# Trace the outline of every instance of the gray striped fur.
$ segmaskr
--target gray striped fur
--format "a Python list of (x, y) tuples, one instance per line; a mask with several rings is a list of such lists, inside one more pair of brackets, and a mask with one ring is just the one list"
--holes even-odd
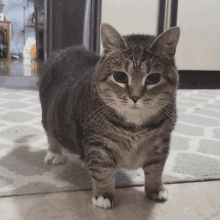
[[(158, 37), (147, 35), (134, 35), (121, 36), (114, 28), (107, 24), (103, 24), (101, 33), (104, 51), (101, 57), (88, 51), (82, 46), (73, 46), (54, 53), (48, 60), (44, 68), (44, 73), (39, 84), (42, 109), (42, 122), (48, 137), (49, 146), (47, 151), (57, 154), (62, 155), (62, 148), (66, 148), (72, 153), (80, 155), (91, 177), (93, 184), (94, 202), (102, 197), (110, 202), (112, 208), (114, 192), (114, 174), (122, 167), (130, 169), (136, 169), (142, 167), (145, 173), (145, 187), (147, 196), (152, 199), (159, 200), (166, 200), (166, 191), (162, 183), (162, 174), (164, 165), (169, 152), (170, 136), (175, 126), (176, 120), (176, 90), (178, 86), (179, 79), (174, 57), (176, 47), (179, 37), (179, 29), (175, 27)], [(129, 80), (127, 84), (121, 85), (114, 80), (113, 75), (115, 71), (121, 71), (127, 74)], [(160, 82), (153, 85), (147, 85), (144, 80), (149, 74), (158, 73), (162, 76)], [(133, 96), (138, 96), (137, 108), (132, 108), (134, 104), (132, 100)], [(108, 202), (103, 206), (98, 203), (100, 207), (109, 208)]]

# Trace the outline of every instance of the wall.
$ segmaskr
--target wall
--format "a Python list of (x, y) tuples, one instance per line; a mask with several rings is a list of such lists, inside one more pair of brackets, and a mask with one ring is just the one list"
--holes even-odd
[[(108, 23), (118, 30), (119, 33), (123, 35), (135, 33), (148, 34), (156, 34), (157, 24), (158, 2), (158, 0), (102, 0), (102, 14), (101, 23)], [(103, 48), (101, 44), (101, 52), (102, 54)]]
[(176, 54), (177, 67), (181, 70), (220, 70), (220, 15), (219, 11), (220, 7), (220, 0), (179, 0), (177, 24), (181, 29), (181, 35)]
[[(176, 54), (176, 61), (177, 65), (180, 70), (220, 70), (220, 64), (219, 60), (220, 54), (220, 15), (219, 11), (220, 7), (220, 0), (179, 0), (178, 7), (177, 25), (181, 27), (181, 35)], [(102, 23), (106, 22), (114, 26), (122, 35), (130, 33), (141, 33), (156, 34), (157, 20), (158, 0), (102, 0)], [(102, 44), (101, 46), (101, 52), (103, 51)]]

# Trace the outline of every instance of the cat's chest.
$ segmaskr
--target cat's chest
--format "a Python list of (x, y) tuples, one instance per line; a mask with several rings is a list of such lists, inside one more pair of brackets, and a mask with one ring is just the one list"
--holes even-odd
[(119, 164), (120, 167), (131, 169), (137, 169), (143, 166), (143, 165), (146, 161), (149, 153), (148, 150), (148, 139), (146, 138), (142, 138), (138, 139), (129, 139), (129, 140), (126, 145), (127, 146), (123, 146), (123, 150), (121, 154), (121, 161)]

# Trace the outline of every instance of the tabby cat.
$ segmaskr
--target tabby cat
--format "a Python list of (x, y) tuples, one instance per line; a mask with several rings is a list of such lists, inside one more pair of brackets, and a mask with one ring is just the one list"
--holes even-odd
[(106, 208), (113, 208), (114, 186), (114, 176), (120, 168), (136, 169), (142, 167), (145, 175), (145, 188), (146, 196), (151, 199), (161, 201), (167, 200), (168, 194), (162, 183), (162, 174), (165, 162), (169, 151), (170, 137), (176, 122), (176, 95), (179, 79), (174, 57), (181, 30), (177, 27), (171, 28), (159, 36), (141, 35), (133, 35), (121, 36), (110, 24), (101, 24), (101, 35), (104, 51), (101, 57), (88, 51), (82, 46), (73, 46), (53, 53), (46, 63), (39, 87), (42, 110), (42, 122), (48, 138), (49, 145), (45, 163), (58, 164), (63, 163), (62, 148), (69, 150), (69, 152), (80, 155), (91, 177), (93, 185), (93, 192), (92, 201), (95, 206)]

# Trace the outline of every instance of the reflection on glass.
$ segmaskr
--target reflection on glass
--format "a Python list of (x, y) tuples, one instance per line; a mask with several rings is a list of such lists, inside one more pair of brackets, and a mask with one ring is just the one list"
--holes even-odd
[[(4, 18), (11, 22), (11, 35), (10, 39), (11, 47), (11, 60), (7, 60), (7, 58), (2, 47), (2, 59), (0, 56), (0, 75), (11, 76), (38, 76), (38, 71), (42, 68), (43, 64), (44, 54), (44, 16), (44, 0), (24, 0), (20, 1), (14, 0), (0, 0), (4, 5), (4, 9), (1, 10), (4, 14)], [(4, 33), (0, 31), (0, 42), (5, 41), (5, 37)], [(36, 33), (36, 27), (38, 32), (38, 36), (37, 38), (39, 43), (37, 46)], [(35, 16), (37, 12), (37, 22), (35, 25)], [(37, 61), (37, 51), (39, 56)]]

